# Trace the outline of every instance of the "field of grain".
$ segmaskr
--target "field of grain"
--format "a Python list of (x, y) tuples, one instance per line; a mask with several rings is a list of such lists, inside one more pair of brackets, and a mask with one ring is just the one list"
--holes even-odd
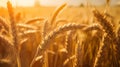
[(105, 6), (91, 6), (71, 7), (67, 6), (67, 4), (63, 4), (57, 7), (42, 7), (44, 6), (36, 7), (19, 7), (13, 8), (11, 3), (9, 1), (7, 4), (7, 8), (0, 8), (0, 67), (120, 67), (120, 7), (118, 6), (107, 7)]

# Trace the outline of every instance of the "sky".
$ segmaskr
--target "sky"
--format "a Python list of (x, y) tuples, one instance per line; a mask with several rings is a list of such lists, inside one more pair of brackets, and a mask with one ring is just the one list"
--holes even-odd
[[(56, 6), (61, 4), (65, 2), (69, 5), (79, 6), (81, 3), (86, 4), (86, 1), (88, 1), (92, 4), (97, 5), (101, 5), (105, 4), (106, 0), (39, 0), (40, 4), (46, 6)], [(33, 6), (34, 4), (34, 0), (10, 0), (8, 1), (11, 1), (14, 6), (17, 6), (15, 5), (20, 6)], [(0, 7), (6, 7), (6, 3), (8, 0), (0, 0)], [(111, 4), (114, 4), (118, 2), (119, 1), (120, 3), (120, 0), (111, 0)]]

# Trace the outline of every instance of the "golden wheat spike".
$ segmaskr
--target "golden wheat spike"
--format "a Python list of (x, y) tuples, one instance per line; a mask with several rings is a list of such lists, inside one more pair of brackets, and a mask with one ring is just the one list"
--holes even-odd
[[(106, 17), (104, 17), (104, 14), (101, 14), (99, 11), (95, 10), (93, 12), (95, 17), (97, 18), (98, 21), (99, 21), (99, 23), (107, 34), (107, 36), (106, 36), (108, 38), (108, 40), (110, 40), (111, 41), (111, 45), (114, 46), (115, 50), (113, 50), (116, 53), (116, 55), (114, 54), (113, 55), (117, 56), (115, 57), (115, 60), (116, 61), (115, 63), (117, 67), (117, 65), (119, 65), (118, 61), (119, 61), (119, 58), (120, 58), (119, 55), (120, 52), (119, 52), (120, 51), (119, 48), (117, 48), (118, 47), (118, 40), (117, 40), (117, 36), (115, 32), (115, 31), (112, 23), (112, 24), (106, 19)], [(95, 64), (96, 65), (97, 62)], [(115, 44), (113, 45), (113, 44)], [(116, 58), (118, 58), (116, 59)]]
[(73, 40), (73, 36), (77, 34), (75, 34), (76, 32), (76, 30), (71, 30), (67, 32), (65, 39), (65, 47), (69, 55), (72, 53), (71, 50), (71, 48), (69, 47), (71, 47), (73, 42), (70, 42)]
[[(33, 60), (31, 63), (31, 67), (35, 61), (35, 59), (38, 55), (42, 54), (43, 54), (43, 53), (50, 45), (47, 44), (49, 43), (59, 34), (69, 30), (82, 29), (87, 26), (83, 24), (79, 24), (71, 23), (69, 24), (67, 24), (62, 26), (57, 29), (56, 29), (48, 34), (43, 40), (42, 42), (38, 47)], [(39, 53), (40, 53), (41, 54), (39, 54)]]
[(76, 52), (75, 50), (76, 54), (76, 66), (80, 67), (81, 65), (81, 60), (83, 60), (79, 57), (81, 57), (81, 51), (82, 49), (81, 44), (79, 40), (77, 40)]
[[(56, 29), (48, 34), (44, 39), (41, 44), (42, 45), (38, 45), (41, 47), (38, 47), (37, 54), (34, 56), (37, 56), (40, 51), (41, 53), (39, 54), (41, 54), (51, 45), (47, 45), (52, 41), (53, 41), (53, 40), (57, 35), (61, 33), (69, 30), (73, 30), (80, 29), (81, 30), (85, 28), (87, 26), (85, 25), (84, 25), (80, 24), (82, 25), (78, 24), (71, 23), (60, 27), (57, 29)], [(92, 27), (93, 30), (96, 30), (96, 27), (95, 29)], [(97, 29), (99, 29), (98, 27)], [(95, 25), (94, 24), (94, 26), (95, 26)]]
[[(112, 48), (112, 50), (113, 52), (112, 52), (114, 56), (114, 58), (112, 58), (112, 61), (109, 62), (113, 62), (114, 59), (114, 63), (113, 64), (115, 64), (116, 67), (119, 67), (119, 59), (120, 57), (119, 57), (119, 54), (120, 52), (119, 52), (119, 48), (117, 48), (118, 47), (117, 36), (115, 32), (114, 27), (113, 27), (113, 24), (110, 23), (110, 21), (108, 21), (106, 18), (105, 15), (100, 13), (98, 10), (95, 10), (93, 12), (95, 17), (97, 18), (98, 21), (99, 21), (99, 23), (105, 31), (107, 33), (107, 36), (105, 38), (104, 44), (108, 44), (107, 41), (110, 41), (111, 43), (110, 43), (111, 45), (110, 46), (112, 46), (111, 48)], [(94, 67), (96, 67), (97, 63), (99, 63), (100, 60), (97, 60), (98, 58), (97, 57), (94, 64)], [(100, 50), (103, 49), (102, 47), (99, 48)], [(115, 46), (113, 47), (113, 46)], [(99, 54), (99, 53), (98, 53)], [(113, 57), (113, 56), (112, 56)]]
[(66, 4), (63, 4), (56, 9), (53, 13), (51, 17), (49, 22), (50, 22), (52, 26), (56, 18), (63, 8), (66, 8), (64, 7), (68, 4), (64, 3)]
[(7, 3), (8, 12), (10, 17), (11, 25), (12, 34), (13, 38), (14, 44), (16, 47), (17, 49), (18, 47), (18, 41), (17, 30), (15, 21), (14, 17), (14, 13), (12, 5), (9, 0)]
[(68, 44), (68, 43), (69, 39), (68, 41), (70, 34), (71, 36), (71, 32), (73, 31), (68, 31), (65, 37), (65, 48), (67, 48)]
[(94, 16), (96, 17), (99, 22), (100, 25), (102, 26), (106, 33), (108, 33), (108, 36), (112, 37), (110, 38), (117, 39), (115, 38), (116, 36), (113, 28), (113, 24), (112, 24), (108, 21), (104, 15), (105, 14), (101, 14), (98, 10), (94, 9), (93, 12)]
[(7, 3), (7, 5), (8, 11), (10, 16), (13, 16), (14, 13), (12, 5), (9, 0)]
[(97, 30), (103, 32), (103, 31), (100, 25), (96, 24), (91, 24), (93, 25), (90, 25), (84, 28), (83, 30), (84, 32), (88, 32), (93, 30)]
[(0, 25), (2, 25), (5, 29), (5, 30), (9, 31), (9, 26), (5, 20), (5, 19), (0, 16)]
[(56, 29), (48, 34), (48, 36), (46, 36), (41, 45), (43, 47), (41, 48), (46, 48), (48, 43), (49, 42), (59, 34), (66, 31), (70, 30), (81, 29), (85, 27), (87, 25), (81, 24), (69, 23), (71, 24), (67, 24), (62, 26), (57, 29)]
[[(44, 27), (43, 27), (43, 39), (54, 27), (56, 25), (55, 19), (56, 20), (56, 18), (58, 16), (58, 14), (60, 14), (61, 10), (66, 7), (65, 6), (67, 5), (66, 3), (61, 5), (61, 6), (58, 7), (56, 10), (53, 12), (52, 16), (49, 18), (49, 20), (46, 21), (45, 19)], [(55, 25), (52, 24), (55, 24)], [(54, 22), (55, 22), (55, 23)]]
[(19, 40), (17, 33), (17, 29), (14, 17), (14, 11), (11, 3), (10, 2), (9, 0), (7, 3), (7, 7), (10, 19), (11, 24), (10, 22), (11, 26), (11, 28), (13, 40), (13, 43), (16, 49), (17, 57), (16, 55), (17, 63), (18, 67), (21, 67), (20, 59), (19, 54), (19, 42), (18, 38)]

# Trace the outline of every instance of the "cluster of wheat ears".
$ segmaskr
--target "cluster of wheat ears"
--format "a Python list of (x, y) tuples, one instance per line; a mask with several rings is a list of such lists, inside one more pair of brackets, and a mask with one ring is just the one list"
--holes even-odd
[(14, 13), (15, 13), (11, 3), (7, 1), (7, 6), (10, 19), (10, 21), (6, 21), (4, 18), (0, 17), (0, 67), (120, 67), (120, 30), (119, 25), (114, 25), (112, 21), (111, 22), (110, 17), (107, 13), (101, 12), (94, 8), (92, 12), (93, 12), (93, 16), (95, 17), (95, 21), (96, 23), (89, 24), (85, 24), (68, 22), (67, 19), (58, 19), (57, 17), (60, 13), (66, 6), (66, 4), (64, 4), (57, 8), (53, 13), (51, 17), (47, 19), (38, 17), (30, 19), (25, 22), (19, 23), (16, 22)]

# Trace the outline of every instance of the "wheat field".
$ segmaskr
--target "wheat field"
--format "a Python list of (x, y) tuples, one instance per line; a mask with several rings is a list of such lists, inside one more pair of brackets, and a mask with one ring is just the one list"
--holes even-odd
[(10, 2), (8, 0), (7, 5), (7, 9), (3, 8), (0, 8), (0, 67), (120, 67), (120, 7), (118, 6), (110, 7), (108, 3), (110, 1), (108, 0), (107, 0), (106, 7), (102, 6), (101, 7), (91, 6), (71, 7), (67, 6), (67, 4), (63, 4), (57, 7), (22, 7), (14, 8)]

